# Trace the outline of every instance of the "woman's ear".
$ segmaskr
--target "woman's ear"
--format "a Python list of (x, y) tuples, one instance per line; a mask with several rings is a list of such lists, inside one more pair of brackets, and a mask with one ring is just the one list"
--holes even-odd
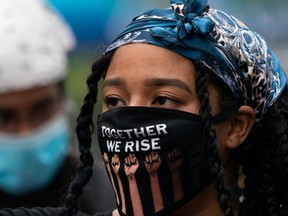
[(246, 106), (241, 106), (235, 114), (226, 122), (225, 121), (226, 127), (225, 125), (226, 129), (225, 136), (227, 137), (223, 140), (227, 149), (234, 149), (241, 145), (244, 142), (253, 126), (255, 122), (255, 112), (251, 107), (244, 105)]

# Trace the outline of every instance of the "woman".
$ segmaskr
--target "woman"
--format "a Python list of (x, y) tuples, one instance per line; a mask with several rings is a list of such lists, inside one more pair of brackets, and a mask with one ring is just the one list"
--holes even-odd
[(61, 213), (65, 215), (77, 214), (77, 199), (81, 194), (92, 173), (93, 158), (90, 151), (93, 122), (96, 118), (93, 113), (98, 91), (98, 83), (103, 77), (102, 90), (102, 110), (97, 120), (99, 143), (111, 182), (115, 192), (118, 209), (105, 215), (246, 215), (287, 215), (288, 192), (287, 177), (287, 107), (288, 101), (287, 96), (286, 77), (275, 56), (261, 36), (251, 30), (235, 18), (221, 11), (208, 8), (206, 0), (171, 1), (171, 8), (163, 10), (151, 10), (135, 18), (108, 48), (104, 55), (94, 63), (91, 74), (87, 81), (89, 91), (85, 98), (78, 120), (77, 132), (81, 154), (81, 165), (78, 169), (78, 176), (71, 184), (66, 204)]
[[(97, 93), (97, 82), (104, 76), (102, 99), (103, 97), (102, 112), (98, 118), (98, 137), (101, 150), (112, 169), (107, 169), (114, 186), (119, 215), (151, 215), (159, 213), (177, 215), (225, 215), (279, 215), (287, 213), (287, 179), (286, 160), (287, 148), (286, 135), (286, 77), (276, 58), (262, 37), (249, 29), (243, 23), (221, 11), (207, 8), (206, 1), (171, 1), (171, 8), (164, 10), (151, 10), (135, 18), (109, 47), (103, 57), (93, 65), (93, 74), (88, 79), (89, 90), (78, 119), (77, 131), (82, 153), (82, 166), (79, 170), (79, 177), (73, 183), (85, 182), (91, 161), (89, 150), (92, 131), (93, 109)], [(73, 184), (70, 195), (75, 195)]]
[(67, 109), (65, 109), (66, 93), (64, 82), (66, 76), (68, 56), (75, 46), (75, 40), (73, 32), (67, 22), (47, 2), (36, 0), (25, 1), (27, 0), (0, 1), (0, 14), (1, 23), (0, 32), (1, 38), (0, 45), (1, 49), (0, 54), (0, 160), (0, 208), (14, 208), (22, 206), (30, 207), (37, 206), (58, 206), (67, 189), (67, 183), (73, 175), (76, 167), (71, 162), (77, 160), (70, 153), (70, 129)]

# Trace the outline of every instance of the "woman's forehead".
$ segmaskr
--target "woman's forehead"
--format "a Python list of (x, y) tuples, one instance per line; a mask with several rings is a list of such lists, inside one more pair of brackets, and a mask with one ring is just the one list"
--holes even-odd
[(152, 45), (146, 44), (131, 44), (123, 46), (117, 49), (113, 57), (107, 72), (106, 78), (111, 76), (111, 74), (119, 76), (123, 78), (130, 70), (134, 76), (139, 76), (143, 73), (146, 77), (150, 77), (165, 76), (168, 78), (176, 78), (186, 73), (189, 73), (186, 75), (191, 75), (195, 72), (195, 68), (193, 62), (189, 59), (167, 49), (160, 47)]
[(181, 68), (183, 65), (188, 64), (194, 68), (192, 60), (189, 59), (172, 51), (168, 49), (153, 45), (149, 44), (141, 43), (131, 43), (133, 44), (128, 44), (121, 47), (116, 50), (114, 54), (111, 62), (110, 67), (116, 67), (120, 64), (127, 64), (126, 66), (133, 67), (135, 62), (142, 63), (143, 67), (155, 66), (157, 64), (163, 64), (167, 69), (172, 65), (176, 65)]

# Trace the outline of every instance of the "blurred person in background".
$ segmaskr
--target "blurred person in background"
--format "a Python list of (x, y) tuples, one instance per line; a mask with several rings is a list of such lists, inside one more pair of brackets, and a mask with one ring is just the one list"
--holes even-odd
[(71, 29), (60, 15), (52, 7), (41, 0), (0, 0), (0, 124), (0, 208), (24, 206), (54, 206), (58, 204), (64, 195), (73, 173), (73, 166), (69, 156), (70, 148), (70, 131), (67, 113), (65, 109), (66, 97), (64, 82), (66, 75), (68, 54), (75, 46), (76, 41)]
[[(73, 149), (73, 137), (71, 132), (73, 120), (69, 122), (69, 117), (73, 118), (71, 111), (67, 106), (71, 101), (65, 85), (68, 69), (67, 65), (70, 51), (75, 50), (76, 39), (70, 26), (58, 11), (46, 0), (0, 0), (0, 129), (0, 208), (15, 208), (21, 206), (29, 207), (40, 206), (57, 206), (62, 203), (71, 180), (75, 174), (78, 156)], [(94, 180), (89, 186), (91, 190), (80, 200), (80, 210), (88, 214), (109, 209), (115, 205), (111, 201), (114, 197), (108, 178), (105, 174)], [(106, 172), (102, 166), (95, 164), (96, 173)], [(100, 196), (95, 196), (96, 191)], [(101, 198), (105, 193), (105, 199)]]

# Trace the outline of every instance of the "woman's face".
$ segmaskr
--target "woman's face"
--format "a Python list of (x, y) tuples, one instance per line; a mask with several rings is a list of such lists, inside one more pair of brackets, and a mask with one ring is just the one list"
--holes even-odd
[(63, 111), (63, 97), (60, 88), (59, 84), (51, 84), (46, 86), (20, 91), (3, 94), (0, 94), (0, 132), (11, 133), (21, 135), (29, 133), (46, 123), (62, 111)]
[[(102, 112), (118, 107), (127, 106), (139, 106), (165, 108), (180, 110), (198, 114), (200, 106), (195, 87), (195, 69), (192, 61), (178, 54), (163, 48), (157, 46), (145, 44), (130, 44), (119, 48), (115, 53), (106, 75), (103, 85), (103, 101)], [(215, 94), (214, 90), (211, 94)]]
[[(102, 113), (117, 107), (130, 106), (135, 106), (165, 108), (179, 110), (199, 114), (200, 104), (195, 86), (196, 80), (196, 72), (192, 61), (182, 56), (163, 48), (146, 44), (130, 44), (117, 49), (109, 66), (103, 85), (103, 98)], [(212, 104), (216, 104), (217, 93), (215, 88), (209, 87), (211, 106), (217, 108)], [(190, 215), (186, 211), (184, 215)]]

